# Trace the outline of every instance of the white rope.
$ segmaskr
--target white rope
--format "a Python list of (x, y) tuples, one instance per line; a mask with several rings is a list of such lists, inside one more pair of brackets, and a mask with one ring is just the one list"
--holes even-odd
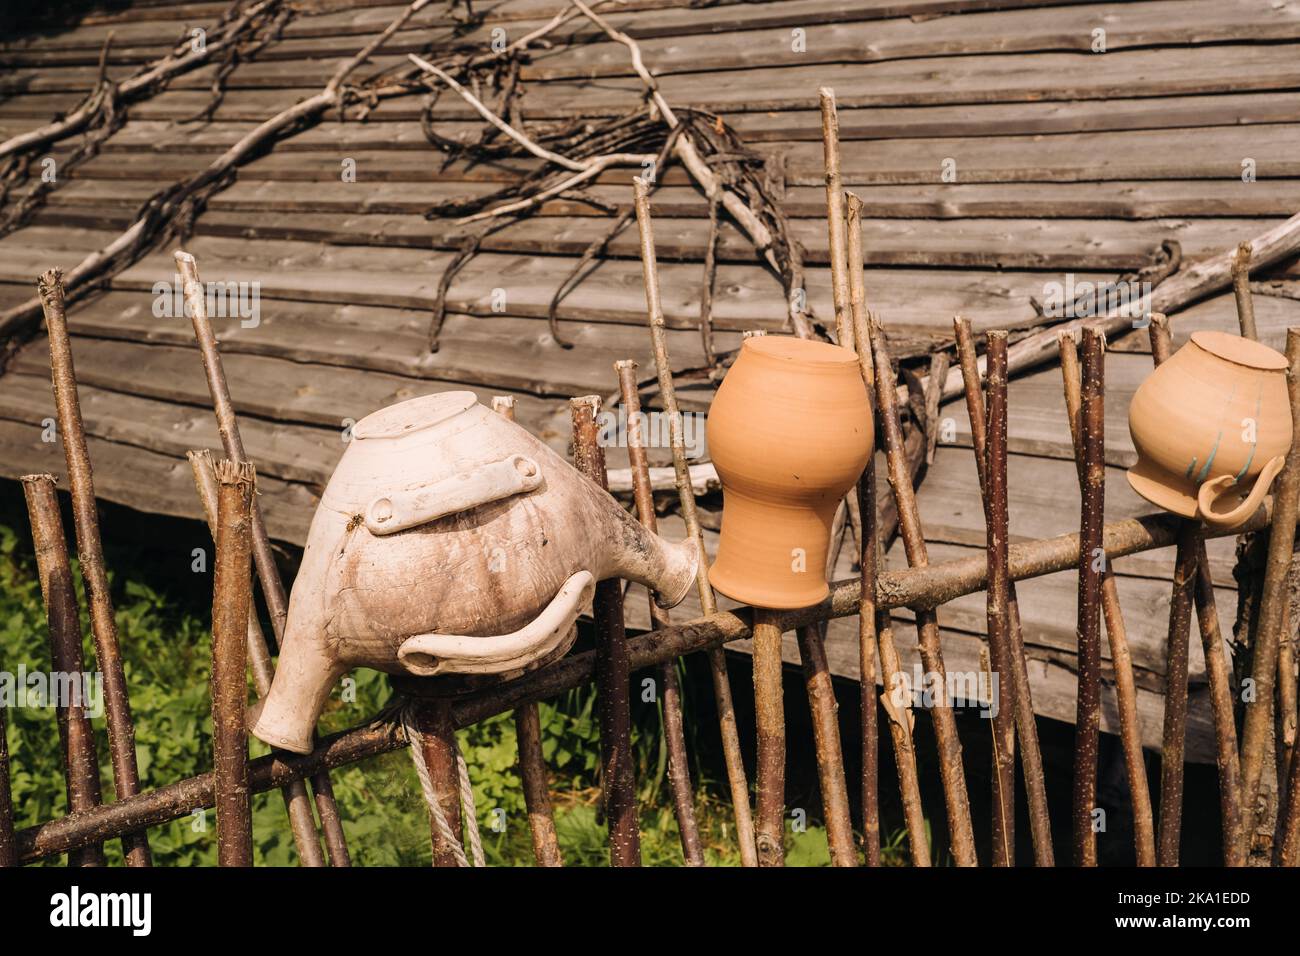
[(480, 831), (476, 813), (476, 806), (466, 762), (460, 750), (457, 738), (453, 737), (460, 787), (462, 814), (473, 860), (476, 867), (486, 866)]
[[(421, 789), (435, 827), (443, 843), (450, 848), (458, 867), (467, 867), (471, 865), (465, 854), (461, 841), (454, 834), (434, 790), (423, 750), (423, 737), (415, 727), (413, 717), (413, 704), (408, 704), (401, 710), (401, 719)], [(474, 847), (475, 865), (483, 867), (482, 849), (478, 839), (477, 821), (474, 816), (472, 791), (468, 797), (471, 843)], [(461, 778), (460, 793), (462, 808), (467, 804), (468, 773), (457, 744), (456, 751), (458, 770)]]

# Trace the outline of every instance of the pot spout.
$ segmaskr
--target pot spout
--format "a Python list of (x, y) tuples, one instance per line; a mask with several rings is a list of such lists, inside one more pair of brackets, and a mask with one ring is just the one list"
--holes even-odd
[(311, 753), (316, 722), (336, 682), (349, 669), (323, 654), (320, 638), (307, 638), (300, 634), (286, 636), (273, 683), (268, 695), (248, 709), (247, 720), (249, 733), (273, 747), (301, 754)]
[(648, 530), (620, 508), (623, 544), (618, 557), (617, 571), (619, 576), (642, 584), (653, 591), (657, 605), (664, 608), (674, 607), (683, 600), (696, 580), (699, 564), (699, 555), (694, 542), (688, 539), (679, 543), (670, 542)]

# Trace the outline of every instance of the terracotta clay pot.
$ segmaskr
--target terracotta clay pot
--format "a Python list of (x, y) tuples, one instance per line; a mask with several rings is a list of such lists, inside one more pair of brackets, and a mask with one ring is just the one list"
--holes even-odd
[(1134, 394), (1129, 411), (1129, 429), (1140, 460), (1127, 474), (1131, 485), (1143, 498), (1170, 512), (1228, 529), (1242, 523), (1257, 510), (1282, 466), (1291, 444), (1292, 424), (1286, 379), (1287, 360), (1283, 354), (1253, 341), (1218, 331), (1197, 331), (1188, 342), (1148, 377)]
[(478, 404), (473, 392), (443, 392), (384, 408), (359, 422), (318, 506), (292, 593), (279, 665), (269, 695), (250, 712), (250, 732), (274, 747), (308, 753), (317, 719), (338, 677), (355, 666), (423, 677), (446, 674), (513, 675), (562, 655), (571, 643), (574, 620), (589, 601), (596, 581), (617, 576), (644, 584), (672, 607), (694, 586), (698, 557), (693, 543), (672, 544), (647, 531), (608, 494), (520, 426)]
[(707, 420), (707, 444), (724, 489), (724, 510), (718, 556), (708, 575), (716, 590), (738, 601), (764, 608), (800, 608), (818, 603), (828, 595), (825, 572), (831, 526), (838, 503), (861, 474), (874, 447), (874, 430), (868, 397), (855, 353), (837, 346), (782, 336), (762, 336), (745, 339), (739, 356), (719, 387)]

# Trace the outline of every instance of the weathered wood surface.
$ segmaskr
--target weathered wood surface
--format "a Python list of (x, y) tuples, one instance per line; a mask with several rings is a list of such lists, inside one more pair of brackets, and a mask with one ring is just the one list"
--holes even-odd
[[(639, 40), (669, 102), (714, 110), (784, 173), (784, 208), (807, 251), (809, 304), (824, 321), (831, 315), (817, 86), (836, 88), (845, 180), (866, 202), (867, 294), (902, 357), (951, 344), (951, 315), (970, 315), (977, 330), (1029, 327), (1049, 282), (1103, 280), (1145, 264), (1159, 241), (1177, 238), (1188, 260), (1232, 246), (1296, 211), (1300, 173), (1300, 11), (1292, 4), (1154, 0), (1090, 4), (1034, 0), (772, 0), (691, 7), (688, 0), (629, 0), (606, 15)], [(422, 96), (381, 101), (364, 123), (330, 117), (240, 169), (236, 185), (214, 195), (189, 244), (209, 280), (259, 282), (261, 319), (254, 328), (218, 319), (218, 332), (273, 535), (300, 544), (319, 488), (341, 452), (344, 423), (397, 398), (455, 386), (515, 395), (521, 422), (560, 449), (568, 437), (556, 410), (570, 393), (613, 392), (612, 360), (631, 356), (650, 368), (635, 234), (618, 236), (558, 312), (574, 351), (557, 348), (544, 321), (553, 290), (608, 221), (604, 212), (571, 196), (549, 202), (535, 220), (496, 233), (452, 284), (438, 354), (424, 348), (430, 304), (460, 236), (453, 224), (422, 219), (429, 203), (490, 191), (538, 168), (532, 159), (446, 166), (418, 127)], [(213, 123), (177, 125), (207, 103), (215, 66), (197, 70), (132, 108), (127, 125), (53, 193), (34, 224), (0, 240), (0, 308), (30, 296), (33, 275), (104, 246), (153, 191), (197, 171), (257, 123), (318, 90), (339, 60), (392, 20), (404, 4), (374, 0), (313, 0), (259, 59), (234, 71)], [(167, 248), (111, 279), (108, 290), (74, 306), (69, 315), (99, 488), (104, 497), (146, 510), (198, 517), (183, 450), (214, 442), (203, 376), (183, 319), (154, 316), (154, 283), (175, 281)], [(115, 30), (109, 70), (119, 76), (163, 52), (187, 27), (213, 23), (227, 3), (138, 0), (125, 10), (92, 12), (67, 31), (0, 41), (0, 138), (26, 131), (75, 106), (91, 84), (105, 36)], [(1068, 532), (1078, 495), (1056, 368), (1015, 379), (1010, 390), (1010, 531), (1016, 539)], [(643, 99), (625, 50), (578, 17), (556, 35), (565, 42), (527, 63), (521, 107), (528, 121), (623, 114)], [(679, 167), (668, 168), (654, 201), (670, 347), (679, 369), (701, 363), (698, 318), (708, 204)], [(918, 498), (936, 560), (983, 547), (984, 529), (964, 404), (956, 402)], [(1073, 578), (1067, 574), (1022, 584), (1019, 592), (1037, 709), (1046, 717), (1074, 719)], [(1143, 743), (1159, 746), (1163, 610), (1174, 555), (1167, 549), (1115, 562), (1134, 647)], [(49, 405), (43, 340), (36, 339), (0, 378), (0, 473), (62, 469), (56, 446), (40, 440)], [(721, 235), (713, 322), (723, 351), (746, 329), (781, 330), (786, 318), (781, 286), (729, 224)], [(1144, 331), (1115, 338), (1107, 362), (1107, 517), (1149, 512), (1122, 473), (1132, 458), (1124, 407), (1150, 366)], [(1257, 279), (1256, 311), (1263, 340), (1276, 346), (1299, 310), (1300, 265), (1286, 264)], [(979, 596), (940, 609), (948, 668), (976, 671), (986, 615)], [(480, 45), (499, 24), (511, 38), (552, 16), (560, 0), (501, 0), (461, 40)], [(364, 69), (377, 72), (453, 30), (444, 4), (430, 4)], [(1217, 296), (1174, 317), (1176, 345), (1196, 328), (1235, 328), (1232, 296)], [(1199, 647), (1193, 648), (1189, 756), (1212, 759)], [(834, 673), (857, 678), (856, 622), (834, 622), (827, 649)], [(441, 135), (471, 138), (482, 129), (461, 99), (443, 95), (434, 116)], [(1231, 540), (1208, 545), (1222, 619), (1234, 609)], [(593, 184), (590, 197), (621, 210), (630, 202), (629, 169), (613, 169)], [(907, 666), (913, 664), (915, 631), (901, 612), (896, 635)], [(684, 407), (706, 409), (711, 391), (682, 382)], [(1115, 730), (1114, 699), (1104, 688), (1102, 728)], [(340, 182), (342, 159), (356, 160), (358, 182)], [(1091, 53), (1095, 27), (1105, 28), (1107, 53)], [(60, 167), (75, 143), (50, 150)], [(645, 601), (630, 600), (629, 616), (645, 615)], [(1247, 156), (1258, 181), (1242, 181)]]

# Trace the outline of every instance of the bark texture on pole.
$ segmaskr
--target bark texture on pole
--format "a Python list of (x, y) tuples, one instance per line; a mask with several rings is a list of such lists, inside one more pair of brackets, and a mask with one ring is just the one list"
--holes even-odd
[[(199, 275), (195, 258), (183, 250), (173, 254), (183, 281), (183, 293), (186, 311), (190, 318), (202, 361), (224, 452), (229, 461), (247, 461), (233, 402), (219, 352), (218, 343), (207, 312), (205, 289)], [(253, 559), (277, 645), (283, 640), (288, 610), (288, 599), (274, 557), (259, 502), (255, 496), (250, 513)], [(333, 866), (350, 866), (350, 857), (328, 775), (312, 780), (326, 846)]]
[(1106, 560), (1102, 551), (1104, 516), (1104, 334), (1088, 327), (1083, 336), (1082, 389), (1079, 421), (1083, 454), (1083, 470), (1078, 578), (1078, 688), (1075, 735), (1073, 813), (1074, 864), (1078, 866), (1095, 866), (1097, 861), (1093, 813), (1096, 807), (1098, 748), (1100, 721), (1100, 621), (1102, 569)]
[[(608, 822), (611, 866), (640, 866), (638, 807), (631, 751), (631, 727), (629, 694), (630, 666), (625, 632), (621, 581), (616, 577), (597, 583), (593, 603), (597, 651), (597, 694), (601, 734), (603, 799)], [(576, 469), (602, 488), (607, 488), (604, 450), (599, 443), (598, 417), (601, 401), (597, 395), (570, 399), (573, 428), (573, 452)]]
[[(1138, 866), (1151, 867), (1156, 865), (1155, 827), (1138, 719), (1136, 689), (1132, 659), (1113, 569), (1108, 560), (1102, 575), (1102, 609), (1111, 655), (1121, 739), (1134, 818), (1135, 859)], [(1058, 339), (1066, 408), (1069, 421), (1081, 493), (1085, 483), (1080, 415), (1082, 382), (1076, 341), (1069, 333), (1063, 333)]]
[[(697, 594), (704, 615), (716, 613), (716, 601), (708, 576), (708, 564), (685, 452), (684, 434), (672, 376), (672, 367), (667, 347), (666, 325), (661, 302), (648, 185), (638, 177), (634, 182), (634, 195), (649, 326), (661, 399), (669, 424), (671, 450), (679, 502), (689, 541), (694, 540), (700, 556), (697, 574)], [(718, 714), (723, 752), (735, 817), (742, 867), (756, 867), (758, 862), (747, 774), (745, 770), (725, 654), (721, 646), (710, 646), (707, 651)]]
[[(1225, 866), (1245, 866), (1246, 858), (1242, 830), (1241, 774), (1232, 686), (1228, 662), (1221, 632), (1211, 573), (1203, 538), (1195, 542), (1196, 578), (1193, 595), (1204, 657), (1216, 738), (1216, 762), (1219, 780), (1222, 837)], [(1154, 312), (1150, 317), (1149, 336), (1154, 364), (1158, 366), (1172, 355), (1172, 343), (1166, 315)], [(1180, 563), (1176, 556), (1175, 567)]]
[[(878, 413), (883, 428), (890, 483), (897, 506), (900, 529), (910, 567), (926, 567), (929, 562), (909, 470), (895, 397), (895, 377), (883, 330), (877, 322), (870, 329), (874, 357)], [(945, 693), (940, 695), (931, 711), (939, 754), (953, 858), (960, 867), (977, 865), (972, 822), (955, 717)], [(916, 609), (920, 656), (928, 679), (940, 687), (947, 687), (946, 673), (943, 661), (937, 617), (933, 607)]]
[(784, 866), (785, 725), (783, 703), (781, 641), (782, 629), (772, 612), (756, 608), (754, 613), (753, 636), (753, 675), (756, 713), (757, 753), (756, 840), (760, 867)]
[(450, 702), (445, 699), (431, 698), (418, 700), (414, 708), (414, 723), (420, 739), (416, 746), (423, 747), (423, 756), (433, 792), (449, 829), (449, 834), (444, 834), (430, 812), (430, 828), (433, 866), (440, 868), (458, 868), (465, 851), (449, 841), (461, 838), (464, 827), (461, 813), (460, 780), (457, 758), (456, 729)]
[(986, 592), (986, 610), (991, 673), (998, 675), (996, 688), (990, 688), (995, 710), (993, 721), (994, 756), (992, 854), (994, 866), (1015, 866), (1015, 752), (1016, 686), (1009, 606), (1007, 448), (1007, 338), (1005, 332), (991, 331), (988, 335), (988, 390), (985, 503), (989, 580)]
[[(48, 631), (51, 667), (53, 673), (76, 675), (85, 673), (80, 615), (57, 495), (55, 477), (46, 474), (24, 476), (22, 482), (30, 521)], [(82, 702), (59, 701), (56, 712), (63, 757), (69, 813), (78, 813), (99, 806), (102, 800), (98, 753), (91, 723)], [(92, 844), (69, 853), (69, 866), (102, 866), (106, 864), (101, 844)]]
[(18, 854), (15, 836), (10, 777), (10, 765), (7, 741), (6, 723), (2, 707), (0, 710), (0, 868), (14, 867), (18, 865)]
[[(301, 865), (308, 867), (324, 867), (325, 860), (312, 811), (311, 799), (304, 782), (296, 781), (282, 789), (282, 793)], [(215, 464), (210, 452), (204, 450), (187, 452), (196, 487), (214, 543), (217, 539), (218, 517), (218, 484)], [(259, 697), (264, 697), (269, 691), (274, 674), (274, 668), (256, 610), (250, 588), (250, 602), (247, 639), (249, 668), (253, 677), (254, 689)]]
[[(818, 90), (821, 113), (830, 262), (837, 345), (854, 350), (854, 327), (851, 313), (849, 272), (852, 265), (848, 257), (845, 229), (845, 198), (842, 184), (837, 106), (833, 90), (824, 86)], [(860, 268), (860, 258), (855, 267)]]
[[(514, 715), (520, 770), (535, 860), (541, 867), (561, 867), (563, 863), (558, 841), (549, 789), (549, 777), (542, 750), (540, 714), (538, 704), (531, 701), (514, 710)], [(515, 421), (515, 399), (510, 396), (495, 396), (492, 400), (492, 409), (511, 421)]]
[(1185, 521), (1177, 544), (1166, 651), (1165, 693), (1161, 758), (1161, 777), (1157, 861), (1160, 866), (1177, 866), (1179, 861), (1184, 780), (1186, 721), (1188, 703), (1189, 631), (1195, 585), (1199, 531), (1196, 521)]
[(803, 675), (813, 723), (814, 742), (831, 862), (836, 867), (853, 867), (859, 864), (852, 826), (847, 783), (838, 724), (838, 709), (829, 665), (825, 649), (824, 625), (816, 624), (798, 628), (797, 633)]
[(1248, 242), (1240, 242), (1232, 260), (1231, 276), (1240, 329), (1243, 337), (1258, 342), (1258, 334), (1251, 291), (1249, 287), (1249, 279), (1252, 251), (1252, 244)]
[[(1012, 654), (1012, 695), (1036, 866), (1053, 866), (1055, 862), (1044, 774), (1015, 585), (1009, 581), (1007, 589), (1009, 648)], [(969, 320), (958, 316), (953, 319), (958, 358), (962, 375), (977, 473), (982, 493), (987, 499), (987, 413), (981, 387), (975, 343)]]
[[(100, 534), (92, 473), (83, 424), (65, 312), (63, 280), (59, 270), (51, 270), (40, 276), (38, 287), (47, 324), (58, 428), (65, 450), (79, 560), (88, 602), (98, 667), (102, 675), (115, 789), (118, 800), (138, 794), (140, 789), (135, 749), (135, 736)], [(152, 865), (146, 834), (133, 832), (122, 839), (127, 865), (137, 867)]]
[(248, 776), (248, 736), (244, 717), (247, 706), (247, 648), (251, 585), (251, 534), (249, 512), (254, 490), (253, 466), (245, 462), (222, 461), (217, 464), (218, 494), (217, 529), (212, 620), (212, 705), (215, 791), (219, 865), (247, 867), (253, 864), (251, 803)]
[[(1288, 581), (1297, 517), (1297, 498), (1300, 493), (1300, 427), (1296, 427), (1285, 465), (1274, 487), (1274, 510), (1268, 545), (1268, 553), (1253, 651), (1254, 700), (1246, 704), (1242, 731), (1243, 823), (1244, 840), (1254, 832), (1266, 746), (1273, 718), (1274, 692), (1285, 603), (1289, 600)], [(1300, 329), (1292, 328), (1288, 330), (1286, 352), (1289, 364), (1287, 380), (1293, 422), (1300, 422)]]
[[(668, 758), (668, 772), (684, 859), (688, 866), (704, 866), (705, 860), (696, 818), (681, 704), (681, 693), (676, 659), (659, 665), (657, 671), (662, 689), (663, 728)], [(657, 522), (649, 473), (649, 465), (641, 425), (642, 413), (636, 379), (637, 362), (629, 359), (614, 362), (627, 422), (626, 442), (632, 477), (634, 498), (639, 520), (650, 532), (657, 532)], [(659, 606), (651, 593), (649, 600), (650, 618), (655, 629), (672, 622), (668, 610)]]

